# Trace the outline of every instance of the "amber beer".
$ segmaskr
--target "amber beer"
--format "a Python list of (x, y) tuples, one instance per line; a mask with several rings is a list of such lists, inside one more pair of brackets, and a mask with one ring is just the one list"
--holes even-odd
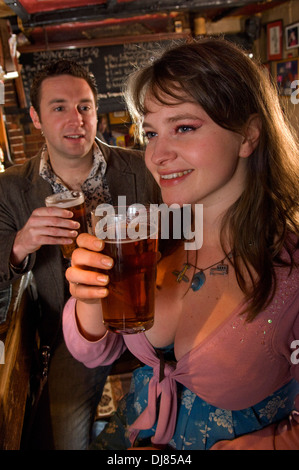
[(150, 219), (142, 221), (138, 228), (141, 235), (134, 239), (130, 238), (128, 227), (130, 216), (125, 220), (117, 215), (113, 218), (116, 225), (115, 238), (103, 237), (103, 232), (95, 228), (95, 235), (105, 240), (105, 246), (103, 252), (114, 260), (114, 266), (109, 271), (109, 283), (108, 287), (109, 293), (107, 297), (102, 299), (103, 321), (107, 328), (115, 333), (128, 334), (138, 333), (147, 330), (153, 326), (154, 321), (156, 274), (158, 243), (158, 227), (151, 224)]
[[(80, 227), (77, 230), (78, 234), (88, 231), (87, 225), (84, 194), (80, 191), (66, 191), (48, 196), (45, 201), (46, 206), (49, 207), (53, 206), (69, 210), (74, 213), (72, 219), (80, 223)], [(74, 239), (73, 243), (69, 244), (61, 245), (61, 248), (64, 258), (71, 259), (73, 251), (77, 248), (76, 239)]]

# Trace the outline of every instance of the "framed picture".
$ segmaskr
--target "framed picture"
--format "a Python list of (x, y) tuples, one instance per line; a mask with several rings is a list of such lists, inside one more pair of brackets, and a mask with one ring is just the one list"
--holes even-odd
[(293, 59), (288, 59), (281, 61), (277, 62), (276, 67), (276, 81), (278, 88), (279, 94), (283, 96), (290, 96), (294, 90), (291, 85), (293, 81), (298, 79), (298, 58)]
[(282, 58), (282, 33), (283, 25), (282, 20), (278, 20), (267, 24), (267, 56), (268, 60), (278, 60)]
[(285, 32), (286, 49), (291, 49), (299, 46), (299, 23), (295, 23), (287, 26), (286, 25)]

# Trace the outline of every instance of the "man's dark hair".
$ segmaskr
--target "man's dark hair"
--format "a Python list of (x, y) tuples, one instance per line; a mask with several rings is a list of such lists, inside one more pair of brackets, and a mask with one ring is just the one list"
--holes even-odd
[(52, 62), (38, 71), (34, 78), (31, 86), (30, 95), (31, 103), (40, 118), (40, 91), (42, 82), (47, 78), (63, 75), (69, 75), (75, 77), (84, 79), (90, 87), (94, 96), (96, 107), (97, 105), (98, 97), (98, 93), (96, 81), (94, 75), (81, 65), (73, 61), (63, 59)]

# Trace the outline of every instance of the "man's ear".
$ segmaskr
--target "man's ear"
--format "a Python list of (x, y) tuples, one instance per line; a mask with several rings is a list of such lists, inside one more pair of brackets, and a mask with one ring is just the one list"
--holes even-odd
[(38, 115), (35, 109), (34, 109), (32, 105), (30, 108), (30, 116), (35, 127), (35, 128), (40, 129), (41, 129), (41, 123)]
[(252, 114), (249, 118), (247, 122), (244, 127), (243, 133), (243, 140), (241, 144), (239, 153), (239, 157), (246, 158), (250, 156), (256, 148), (258, 144), (262, 125), (261, 120), (258, 114)]

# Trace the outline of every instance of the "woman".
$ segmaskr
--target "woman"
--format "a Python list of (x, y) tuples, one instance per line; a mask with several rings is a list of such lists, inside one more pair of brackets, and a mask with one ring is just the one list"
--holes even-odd
[[(299, 392), (299, 367), (295, 348), (299, 339), (298, 202), (298, 147), (281, 109), (275, 89), (260, 67), (235, 46), (221, 39), (204, 39), (174, 47), (130, 78), (126, 91), (128, 107), (146, 141), (145, 162), (160, 186), (165, 204), (203, 204), (203, 246), (196, 250), (185, 250), (183, 242), (162, 257), (158, 267), (155, 324), (144, 334), (119, 336), (106, 331), (101, 321), (100, 299), (108, 294), (109, 278), (81, 266), (104, 268), (111, 260), (100, 254), (104, 242), (83, 234), (78, 240), (80, 248), (73, 254), (73, 266), (67, 274), (73, 297), (64, 310), (64, 327), (66, 343), (74, 356), (88, 366), (112, 363), (127, 346), (145, 365), (134, 373), (131, 391), (111, 421), (98, 438), (94, 448), (123, 449), (133, 446), (146, 446), (150, 441), (154, 447), (167, 446), (178, 449), (299, 449), (299, 419), (294, 402)], [(177, 275), (187, 263), (188, 285)]]

